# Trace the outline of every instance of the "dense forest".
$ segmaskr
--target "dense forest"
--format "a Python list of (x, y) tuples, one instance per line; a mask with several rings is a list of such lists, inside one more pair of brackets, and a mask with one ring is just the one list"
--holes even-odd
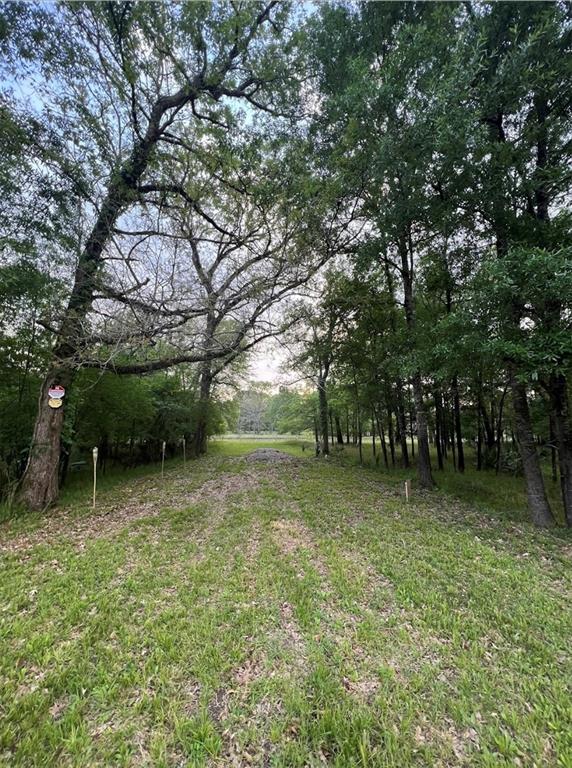
[[(55, 502), (67, 472), (98, 445), (102, 463), (115, 456), (128, 465), (158, 459), (163, 441), (174, 456), (184, 439), (190, 456), (206, 453), (209, 435), (240, 428), (253, 431), (309, 432), (320, 456), (349, 443), (360, 451), (366, 434), (384, 468), (415, 466), (419, 486), (431, 490), (447, 463), (461, 474), (469, 464), (480, 471), (523, 474), (531, 517), (535, 524), (572, 523), (572, 418), (569, 399), (572, 364), (572, 224), (570, 213), (572, 142), (572, 13), (569, 3), (409, 2), (290, 4), (269, 3), (7, 3), (1, 7), (0, 231), (0, 493), (26, 508), (43, 509)], [(249, 357), (261, 341), (275, 338), (288, 350), (285, 365), (300, 383), (266, 395), (263, 409), (244, 381)], [(549, 505), (546, 483), (559, 483), (561, 505)]]

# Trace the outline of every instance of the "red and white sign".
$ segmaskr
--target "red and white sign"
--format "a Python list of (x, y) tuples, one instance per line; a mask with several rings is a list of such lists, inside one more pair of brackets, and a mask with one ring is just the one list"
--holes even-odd
[(56, 386), (48, 390), (49, 397), (53, 399), (62, 399), (65, 394), (65, 388), (57, 384)]

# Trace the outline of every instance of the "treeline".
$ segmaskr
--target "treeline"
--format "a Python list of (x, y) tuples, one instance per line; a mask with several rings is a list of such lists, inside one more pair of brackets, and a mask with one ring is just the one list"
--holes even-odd
[(307, 386), (304, 392), (284, 386), (279, 387), (279, 391), (274, 393), (272, 383), (259, 382), (237, 392), (228, 408), (232, 411), (233, 417), (228, 420), (229, 431), (241, 433), (258, 433), (271, 432), (281, 434), (298, 434), (313, 431), (317, 409), (317, 397)]
[(558, 476), (566, 521), (572, 525), (572, 427), (569, 392), (572, 358), (572, 233), (569, 207), (571, 178), (571, 6), (559, 3), (367, 3), (351, 6), (342, 3), (324, 7), (314, 28), (313, 54), (321, 102), (311, 133), (325, 175), (358, 200), (363, 228), (359, 247), (321, 285), (321, 302), (305, 309), (305, 325), (298, 332), (298, 362), (313, 377), (318, 392), (322, 451), (327, 454), (332, 433), (328, 410), (334, 393), (344, 393), (357, 437), (371, 424), (376, 427), (384, 463), (409, 465), (414, 451), (420, 485), (432, 488), (435, 471), (451, 460), (462, 473), (468, 459), (479, 468), (514, 466), (517, 445), (533, 521), (545, 526), (556, 519), (547, 498), (542, 456), (551, 452), (551, 473)]
[[(98, 447), (98, 465), (103, 473), (112, 468), (127, 468), (161, 460), (163, 441), (167, 458), (182, 456), (184, 448), (187, 458), (196, 455), (194, 439), (199, 421), (205, 417), (198, 391), (198, 372), (189, 368), (167, 373), (163, 372), (147, 376), (118, 376), (111, 373), (82, 372), (66, 405), (68, 412), (65, 429), (63, 433), (58, 471), (59, 485), (64, 485), (69, 473), (90, 466), (92, 447)], [(41, 383), (40, 373), (36, 370), (29, 371), (23, 381), (23, 370), (9, 367), (0, 349), (2, 367), (0, 401), (3, 417), (0, 423), (0, 499), (10, 498), (26, 464)], [(234, 401), (212, 398), (209, 405), (206, 426), (207, 435), (220, 434), (228, 430), (237, 422)]]
[[(411, 352), (405, 341), (400, 350), (392, 337), (371, 321), (371, 315), (361, 316), (354, 309), (359, 300), (354, 293), (363, 291), (362, 281), (354, 281), (346, 275), (329, 275), (330, 290), (322, 305), (314, 309), (314, 329), (318, 328), (320, 318), (337, 326), (333, 334), (324, 326), (324, 336), (305, 343), (296, 360), (317, 383), (313, 396), (306, 395), (298, 401), (298, 411), (307, 428), (314, 430), (319, 453), (326, 455), (339, 446), (354, 445), (363, 461), (362, 446), (366, 437), (376, 463), (386, 469), (414, 467), (418, 448), (418, 420), (412, 381), (407, 373)], [(434, 467), (440, 471), (448, 466), (462, 474), (468, 466), (477, 470), (505, 471), (523, 475), (522, 459), (516, 435), (515, 414), (507, 380), (495, 380), (493, 371), (473, 377), (471, 371), (449, 377), (446, 368), (439, 377), (423, 368), (423, 406), (425, 410), (428, 440)], [(539, 388), (530, 388), (528, 395), (530, 422), (539, 454), (554, 481), (559, 479), (558, 456), (550, 406)], [(392, 345), (383, 349), (381, 342), (384, 336)]]

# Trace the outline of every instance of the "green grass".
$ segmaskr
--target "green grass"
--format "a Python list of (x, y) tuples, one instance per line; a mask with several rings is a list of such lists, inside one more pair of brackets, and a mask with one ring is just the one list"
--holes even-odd
[(572, 767), (571, 646), (572, 539), (567, 531), (537, 532), (527, 522), (518, 479), (468, 476), (441, 475), (438, 492), (415, 494), (407, 505), (400, 490), (403, 474), (358, 467), (347, 450), (344, 459), (317, 460), (297, 442), (276, 441), (275, 447), (292, 454), (295, 461), (269, 465), (241, 458), (257, 444), (247, 440), (215, 442), (207, 460), (168, 463), (163, 482), (156, 468), (110, 475), (103, 481), (95, 513), (90, 508), (90, 483), (75, 481), (64, 494), (61, 507), (45, 516), (13, 517), (0, 530), (4, 550), (0, 578), (0, 765), (13, 766), (383, 766), (555, 766)]
[[(489, 513), (496, 513), (504, 517), (512, 516), (514, 520), (527, 519), (527, 502), (524, 481), (521, 476), (505, 472), (497, 473), (493, 470), (476, 471), (475, 451), (465, 446), (466, 460), (466, 469), (464, 473), (455, 472), (451, 458), (447, 460), (443, 471), (437, 470), (436, 452), (432, 449), (433, 474), (436, 485), (436, 490), (455, 497)], [(403, 484), (406, 479), (411, 479), (415, 486), (416, 474), (415, 465), (406, 471), (399, 467), (399, 450), (396, 458), (398, 465), (388, 472), (383, 469), (383, 458), (378, 454), (378, 464), (374, 459), (371, 442), (363, 444), (363, 464), (382, 473), (385, 481), (393, 485)], [(565, 523), (559, 483), (551, 480), (550, 468), (546, 462), (543, 468), (545, 478), (545, 487), (553, 512), (559, 524)], [(341, 453), (334, 444), (332, 450), (336, 459), (346, 465), (359, 465), (359, 453), (357, 447), (344, 445)]]

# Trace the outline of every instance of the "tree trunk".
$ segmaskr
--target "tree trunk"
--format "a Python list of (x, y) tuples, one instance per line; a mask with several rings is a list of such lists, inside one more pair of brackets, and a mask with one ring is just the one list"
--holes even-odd
[(557, 452), (556, 445), (556, 439), (554, 421), (554, 416), (551, 409), (549, 417), (549, 436), (551, 455), (551, 478), (553, 482), (557, 482), (558, 478)]
[[(432, 488), (434, 484), (432, 476), (428, 432), (428, 421), (424, 405), (421, 373), (418, 369), (414, 374), (412, 379), (414, 400), (416, 411), (418, 450), (417, 471), (419, 484), (423, 488)], [(413, 257), (410, 236), (408, 248), (407, 232), (399, 238), (398, 247), (401, 260), (405, 313), (407, 328), (413, 340), (415, 336), (416, 325), (415, 303), (413, 291)]]
[(343, 441), (343, 436), (340, 419), (338, 415), (336, 413), (335, 416), (336, 434), (337, 444), (339, 445), (343, 445), (344, 439)]
[(504, 405), (507, 389), (506, 385), (505, 387), (499, 404), (499, 409), (496, 433), (496, 461), (495, 459), (496, 474), (498, 474), (500, 470), (500, 465), (502, 445), (503, 425), (503, 413)]
[(388, 436), (390, 451), (392, 467), (394, 468), (396, 463), (395, 450), (394, 432), (393, 423), (393, 416), (390, 398), (388, 396), (387, 406), (388, 428)]
[(375, 433), (376, 428), (375, 425), (374, 415), (372, 411), (371, 420), (372, 443), (373, 456), (375, 460), (377, 456), (376, 446)]
[(56, 409), (50, 408), (48, 390), (58, 384), (65, 387), (67, 397), (70, 384), (74, 378), (71, 369), (54, 368), (46, 377), (41, 387), (38, 405), (38, 412), (26, 468), (22, 479), (18, 497), (19, 501), (31, 510), (45, 509), (57, 499), (59, 487), (58, 478), (61, 446), (60, 442), (66, 407), (64, 397), (62, 406)]
[(65, 485), (67, 478), (68, 474), (71, 450), (71, 448), (68, 444), (68, 446), (62, 446), (60, 455), (59, 478), (59, 488), (61, 488)]
[(324, 456), (329, 455), (328, 422), (328, 409), (326, 387), (326, 377), (320, 374), (317, 385), (319, 404), (319, 416), (321, 436), (321, 451)]
[(492, 424), (486, 409), (481, 399), (479, 402), (479, 408), (485, 433), (485, 442), (487, 450), (492, 451), (495, 446), (495, 433), (493, 424)]
[(439, 394), (439, 399), (441, 406), (441, 423), (442, 445), (442, 451), (444, 460), (448, 460), (448, 450), (450, 446), (449, 435), (448, 414), (447, 416), (448, 408), (446, 400), (440, 392)]
[(437, 454), (438, 468), (441, 472), (444, 468), (443, 462), (442, 445), (441, 425), (442, 419), (442, 410), (441, 395), (436, 389), (434, 394), (435, 412), (435, 438)]
[(434, 484), (432, 476), (428, 435), (427, 414), (424, 405), (422, 383), (420, 372), (417, 371), (413, 377), (413, 385), (417, 424), (418, 454), (417, 464), (418, 478), (420, 486), (424, 488), (432, 488)]
[(445, 418), (447, 422), (448, 426), (448, 431), (450, 435), (450, 445), (452, 456), (453, 466), (455, 473), (457, 470), (456, 445), (455, 437), (454, 418), (453, 412), (449, 409), (449, 398), (445, 396)]
[(199, 400), (197, 408), (197, 415), (195, 429), (190, 447), (192, 455), (198, 457), (207, 453), (208, 429), (211, 391), (213, 379), (211, 364), (207, 362), (201, 366), (199, 385)]
[(482, 423), (479, 410), (477, 408), (477, 471), (482, 471)]
[(459, 472), (463, 473), (465, 469), (464, 447), (463, 446), (461, 426), (461, 417), (458, 381), (456, 374), (452, 381), (453, 398), (454, 418), (455, 428), (457, 443), (457, 463)]
[(378, 432), (383, 455), (384, 463), (386, 470), (389, 466), (388, 461), (388, 457), (387, 448), (385, 440), (385, 435), (383, 427), (383, 422), (379, 415), (379, 411), (374, 408), (374, 412), (377, 424)]
[(554, 374), (550, 377), (549, 386), (550, 401), (553, 420), (553, 426), (558, 450), (561, 490), (566, 522), (567, 526), (572, 526), (572, 419), (566, 379), (563, 374)]
[(525, 385), (517, 380), (515, 371), (511, 368), (510, 375), (510, 383), (512, 393), (515, 427), (522, 459), (527, 491), (528, 502), (533, 522), (539, 526), (547, 527), (554, 524), (554, 519), (546, 496), (543, 478), (532, 429)]
[[(481, 439), (481, 467), (490, 467), (493, 463), (496, 452), (496, 447), (494, 421), (490, 420), (483, 398), (481, 385), (479, 382), (479, 391), (477, 409), (477, 416)], [(485, 450), (483, 452), (483, 442)]]
[(415, 453), (414, 430), (414, 419), (413, 410), (410, 406), (409, 415), (410, 428), (411, 450), (411, 454), (413, 460), (415, 457)]
[(398, 438), (400, 443), (402, 463), (403, 468), (409, 468), (410, 464), (407, 440), (406, 420), (402, 389), (402, 381), (397, 381), (397, 393), (396, 397), (397, 403), (396, 413), (398, 432)]

